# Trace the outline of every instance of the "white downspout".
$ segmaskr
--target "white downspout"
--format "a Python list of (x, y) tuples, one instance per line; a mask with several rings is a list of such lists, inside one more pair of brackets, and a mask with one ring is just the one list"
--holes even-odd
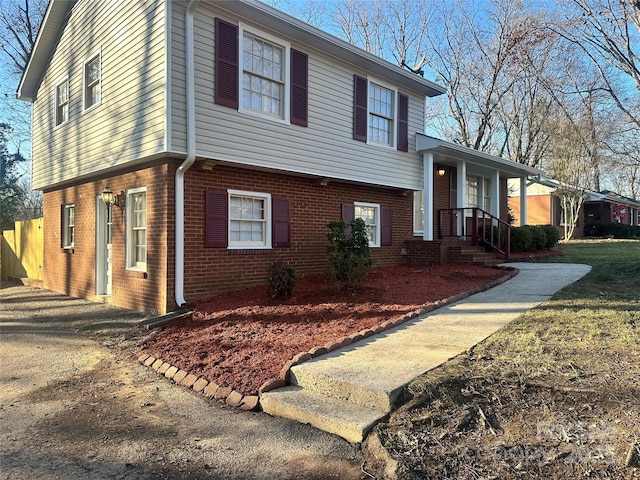
[(186, 70), (186, 111), (187, 143), (187, 155), (184, 161), (177, 169), (175, 179), (175, 260), (175, 303), (180, 307), (187, 303), (184, 298), (184, 174), (194, 164), (196, 153), (195, 118), (194, 51), (194, 39), (193, 14), (200, 0), (191, 0), (187, 8), (185, 16), (185, 32), (186, 50), (185, 54)]

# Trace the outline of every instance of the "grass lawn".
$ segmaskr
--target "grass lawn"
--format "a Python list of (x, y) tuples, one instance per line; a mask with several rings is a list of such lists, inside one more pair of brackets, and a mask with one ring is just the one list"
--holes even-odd
[[(513, 322), (473, 349), (416, 380), (407, 388), (405, 405), (395, 412), (388, 423), (378, 426), (372, 438), (381, 442), (390, 456), (387, 463), (400, 479), (480, 479), (595, 478), (640, 479), (640, 241), (595, 240), (568, 243), (558, 247), (565, 255), (544, 261), (591, 264), (593, 268), (587, 276), (557, 293), (552, 299)], [(366, 466), (381, 479), (381, 465), (370, 457)]]

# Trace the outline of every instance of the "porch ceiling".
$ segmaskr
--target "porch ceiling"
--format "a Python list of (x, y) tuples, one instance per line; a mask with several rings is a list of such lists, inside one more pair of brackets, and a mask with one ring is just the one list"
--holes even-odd
[(434, 156), (434, 162), (450, 166), (456, 166), (458, 161), (463, 161), (469, 164), (479, 167), (479, 169), (499, 170), (501, 176), (510, 178), (517, 177), (538, 176), (543, 174), (542, 170), (499, 157), (482, 152), (420, 133), (417, 133), (417, 141), (416, 150), (420, 153), (432, 152)]

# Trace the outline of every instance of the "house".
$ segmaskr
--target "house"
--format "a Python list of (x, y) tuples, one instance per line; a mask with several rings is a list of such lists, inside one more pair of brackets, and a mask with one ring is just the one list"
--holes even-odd
[(605, 223), (619, 223), (634, 226), (640, 226), (640, 200), (636, 200), (616, 193), (608, 190), (604, 190), (600, 192), (590, 195), (589, 199), (585, 202), (585, 221), (588, 226), (593, 226)]
[[(509, 194), (508, 205), (515, 220), (514, 225), (518, 227), (522, 224), (537, 225), (553, 224), (563, 237), (566, 217), (562, 201), (562, 183), (549, 177), (538, 176), (526, 185), (527, 213), (523, 218), (520, 210), (522, 189), (518, 181), (509, 180), (508, 184)], [(597, 192), (587, 189), (573, 189), (584, 195), (584, 201), (578, 212), (573, 238), (581, 238), (588, 234), (599, 224), (612, 222), (630, 225), (640, 225), (640, 201), (619, 195), (607, 190)], [(521, 222), (524, 217), (524, 223)]]
[[(329, 220), (359, 216), (368, 223), (373, 260), (379, 266), (408, 262), (407, 241), (439, 248), (439, 210), (462, 206), (482, 207), (497, 218), (506, 219), (506, 180), (515, 177), (523, 184), (537, 170), (424, 135), (429, 98), (445, 93), (443, 87), (383, 60), (255, 0), (229, 1), (197, 0), (187, 1), (147, 0), (129, 2), (51, 0), (17, 95), (33, 103), (33, 188), (44, 191), (45, 287), (68, 295), (106, 301), (146, 312), (163, 313), (224, 291), (264, 282), (269, 264), (279, 259), (288, 262), (302, 275), (324, 272)], [(431, 261), (442, 261), (440, 252)]]

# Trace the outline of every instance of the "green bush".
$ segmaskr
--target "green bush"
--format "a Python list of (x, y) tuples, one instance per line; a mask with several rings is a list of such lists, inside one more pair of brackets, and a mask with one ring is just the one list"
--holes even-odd
[(299, 280), (296, 272), (293, 268), (281, 261), (276, 261), (269, 266), (268, 273), (268, 282), (272, 298), (288, 297), (292, 295), (293, 291)]
[(341, 288), (357, 288), (373, 264), (371, 257), (366, 223), (362, 219), (358, 218), (351, 221), (349, 225), (343, 220), (332, 221), (327, 225), (330, 231), (328, 235), (329, 245), (327, 251), (328, 264), (327, 269), (327, 280)]
[(593, 224), (586, 227), (585, 230), (590, 235), (604, 237), (610, 237), (618, 239), (629, 239), (640, 238), (640, 227), (612, 222), (611, 223), (597, 224)]
[(552, 225), (543, 225), (540, 227), (545, 234), (546, 238), (546, 242), (545, 247), (547, 249), (552, 249), (559, 242), (560, 236), (558, 229)]
[(531, 230), (525, 226), (523, 227), (515, 227), (511, 228), (511, 234), (510, 241), (511, 251), (515, 253), (518, 252), (530, 251), (533, 243), (533, 234)]
[(532, 233), (532, 241), (531, 250), (541, 250), (546, 248), (547, 238), (545, 233), (541, 226), (532, 225), (527, 227), (531, 229)]

